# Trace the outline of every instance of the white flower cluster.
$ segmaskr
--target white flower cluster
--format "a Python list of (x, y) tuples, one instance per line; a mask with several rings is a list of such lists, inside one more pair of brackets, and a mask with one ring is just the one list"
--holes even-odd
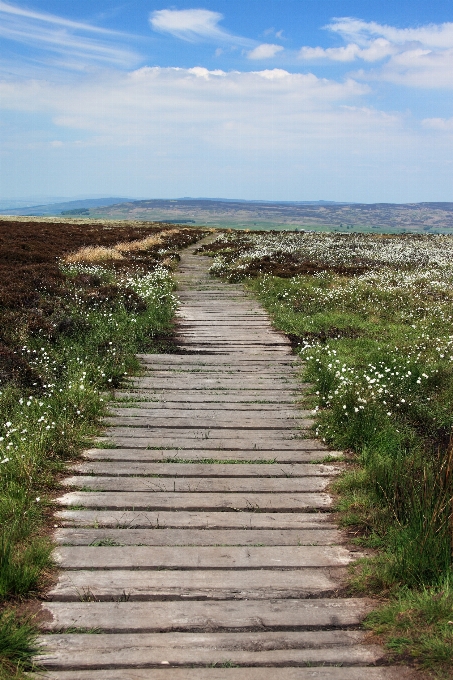
[[(452, 268), (453, 259), (453, 237), (448, 235), (380, 235), (357, 233), (285, 232), (262, 234), (241, 233), (240, 240), (244, 247), (232, 261), (220, 254), (215, 259), (210, 271), (215, 275), (224, 275), (233, 271), (246, 273), (251, 263), (258, 262), (265, 257), (273, 259), (287, 255), (295, 256), (298, 260), (314, 262), (327, 267), (351, 266), (372, 268), (391, 267), (415, 269), (428, 266)], [(238, 241), (237, 233), (220, 235), (216, 242), (223, 244), (226, 248)]]

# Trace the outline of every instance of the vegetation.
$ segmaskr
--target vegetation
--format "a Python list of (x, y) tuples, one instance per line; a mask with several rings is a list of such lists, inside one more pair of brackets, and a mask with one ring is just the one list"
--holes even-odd
[(226, 234), (201, 250), (215, 255), (211, 273), (235, 281), (243, 279), (272, 315), (276, 326), (287, 333), (304, 362), (304, 378), (314, 385), (310, 399), (317, 415), (316, 433), (328, 444), (350, 452), (351, 466), (336, 484), (340, 516), (356, 542), (376, 552), (356, 564), (350, 588), (355, 592), (387, 593), (391, 603), (370, 618), (368, 625), (386, 640), (393, 653), (421, 659), (426, 667), (453, 669), (451, 576), (452, 572), (453, 478), (453, 422), (453, 238), (446, 236), (385, 236), (357, 234), (242, 234)]
[[(0, 310), (2, 317), (0, 344), (0, 678), (18, 677), (31, 666), (34, 630), (30, 619), (19, 616), (24, 598), (39, 594), (51, 566), (51, 542), (47, 536), (54, 496), (58, 488), (58, 474), (62, 472), (67, 461), (75, 457), (89, 437), (98, 432), (99, 420), (104, 413), (109, 388), (118, 386), (125, 376), (138, 368), (135, 357), (138, 351), (157, 351), (171, 348), (171, 326), (175, 303), (171, 270), (178, 257), (176, 249), (199, 239), (201, 230), (127, 227), (107, 230), (101, 226), (46, 223), (33, 223), (28, 230), (24, 223), (3, 222), (0, 237)], [(116, 253), (119, 257), (98, 257), (106, 251)]]

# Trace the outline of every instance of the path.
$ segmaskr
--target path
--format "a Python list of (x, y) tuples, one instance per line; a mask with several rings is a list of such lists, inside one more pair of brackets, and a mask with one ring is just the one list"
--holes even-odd
[(325, 488), (336, 471), (335, 465), (318, 463), (326, 454), (322, 445), (309, 437), (310, 415), (294, 405), (301, 388), (297, 378), (298, 365), (285, 338), (272, 329), (265, 311), (237, 285), (226, 285), (208, 278), (209, 259), (193, 255), (194, 246), (186, 250), (180, 268), (179, 354), (141, 356), (146, 371), (121, 398), (129, 399), (112, 407), (104, 440), (117, 448), (91, 448), (66, 482), (71, 489), (61, 499), (56, 557), (62, 571), (49, 596), (46, 650), (42, 658), (51, 680), (364, 680), (387, 680), (406, 677), (404, 670), (376, 666), (383, 654), (379, 647), (365, 643), (360, 623), (369, 606), (365, 600), (341, 597), (346, 568), (354, 556), (344, 545), (328, 511), (332, 501)]

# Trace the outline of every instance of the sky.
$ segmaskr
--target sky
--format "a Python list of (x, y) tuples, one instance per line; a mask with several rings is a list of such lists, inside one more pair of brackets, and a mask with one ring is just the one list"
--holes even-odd
[(215, 197), (275, 201), (329, 200), (371, 203), (386, 202), (453, 201), (453, 2), (444, 0), (171, 0), (171, 4), (152, 0), (0, 0), (0, 198), (122, 196), (139, 198)]

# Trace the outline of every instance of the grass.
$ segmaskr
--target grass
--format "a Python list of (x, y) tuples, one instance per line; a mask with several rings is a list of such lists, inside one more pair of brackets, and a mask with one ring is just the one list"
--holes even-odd
[[(374, 555), (356, 563), (351, 578), (351, 593), (388, 595), (389, 605), (369, 618), (368, 626), (379, 633), (397, 658), (412, 658), (441, 673), (453, 671), (450, 630), (453, 617), (450, 582), (452, 576), (453, 476), (453, 265), (453, 239), (448, 237), (337, 235), (306, 234), (240, 235), (236, 240), (234, 235), (223, 235), (210, 247), (215, 259), (211, 272), (231, 280), (243, 280), (272, 316), (275, 327), (287, 333), (305, 365), (302, 379), (314, 385), (308, 399), (317, 409), (316, 435), (333, 448), (347, 451), (351, 463), (335, 485), (340, 519), (357, 544), (374, 550)], [(414, 609), (413, 630), (400, 632), (411, 618)]]
[[(35, 308), (30, 312), (26, 305), (20, 311), (0, 288), (0, 310), (2, 314), (2, 335), (0, 339), (0, 611), (0, 658), (1, 678), (19, 678), (31, 665), (36, 632), (31, 621), (22, 621), (14, 616), (14, 607), (26, 598), (36, 596), (46, 587), (47, 575), (53, 566), (51, 560), (52, 543), (47, 537), (59, 475), (84, 447), (93, 445), (93, 437), (99, 435), (101, 418), (105, 413), (111, 389), (121, 385), (124, 378), (140, 368), (134, 354), (145, 351), (160, 351), (163, 338), (171, 338), (173, 313), (175, 308), (174, 285), (170, 271), (152, 261), (147, 263), (143, 251), (135, 249), (138, 259), (136, 263), (130, 258), (118, 268), (104, 261), (60, 262), (60, 271), (49, 276), (45, 285), (33, 284), (38, 291), (24, 288), (21, 294), (25, 300), (31, 295)], [(167, 232), (165, 238), (174, 239), (174, 234)], [(35, 267), (34, 276), (38, 277), (39, 269)], [(97, 444), (105, 448), (107, 444), (101, 441)], [(192, 240), (200, 236), (195, 231)]]
[(117, 243), (110, 247), (102, 246), (85, 246), (67, 255), (65, 259), (69, 263), (101, 263), (124, 260), (123, 253), (131, 253), (139, 250), (146, 251), (158, 245), (164, 244), (174, 236), (180, 233), (179, 229), (175, 229), (151, 235), (144, 238), (131, 241), (124, 241)]
[(368, 616), (365, 625), (377, 635), (383, 638), (390, 655), (396, 658), (408, 656), (417, 659), (422, 668), (435, 672), (438, 678), (450, 678), (453, 664), (453, 593), (450, 580), (446, 579), (435, 587), (424, 588), (416, 591), (402, 589), (391, 602)]
[(14, 611), (4, 611), (0, 613), (0, 680), (21, 680), (29, 677), (27, 671), (37, 670), (31, 660), (33, 656), (40, 651), (36, 643), (36, 632), (35, 627), (30, 619), (22, 618), (18, 617)]

